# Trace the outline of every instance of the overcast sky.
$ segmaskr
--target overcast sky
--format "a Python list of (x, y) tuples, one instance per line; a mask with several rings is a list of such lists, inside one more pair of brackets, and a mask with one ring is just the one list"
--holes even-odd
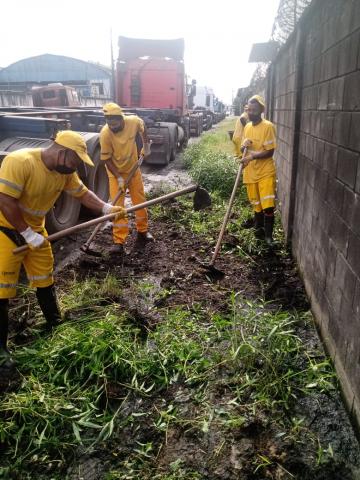
[(252, 43), (268, 41), (270, 35), (279, 0), (225, 0), (214, 2), (210, 0), (104, 0), (100, 1), (84, 0), (63, 0), (59, 1), (31, 0), (15, 0), (1, 4), (2, 24), (0, 31), (0, 67), (5, 67), (21, 59), (46, 53), (63, 55), (110, 65), (110, 32), (112, 28), (115, 58), (117, 53), (117, 36), (122, 35), (138, 38), (185, 38), (185, 66), (187, 75), (197, 80), (198, 85), (206, 85), (213, 88), (216, 95), (229, 104), (238, 87), (247, 86), (256, 65), (247, 63)]

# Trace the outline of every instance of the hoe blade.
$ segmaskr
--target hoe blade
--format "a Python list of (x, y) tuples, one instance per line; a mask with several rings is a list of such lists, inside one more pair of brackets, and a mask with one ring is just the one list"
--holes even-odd
[(198, 211), (210, 206), (211, 206), (211, 198), (208, 192), (203, 188), (199, 186), (196, 190), (195, 193), (193, 200), (193, 207), (195, 211)]

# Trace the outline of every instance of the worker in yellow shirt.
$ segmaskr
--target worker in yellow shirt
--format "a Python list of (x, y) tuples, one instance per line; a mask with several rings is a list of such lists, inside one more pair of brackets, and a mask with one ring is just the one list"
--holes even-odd
[(235, 129), (232, 138), (232, 140), (234, 144), (236, 157), (241, 158), (242, 154), (241, 151), (241, 147), (243, 136), (243, 131), (245, 126), (248, 122), (249, 121), (247, 112), (249, 107), (245, 104), (244, 111), (237, 120), (235, 125)]
[(243, 182), (246, 184), (248, 197), (255, 213), (255, 233), (258, 238), (265, 238), (266, 243), (270, 246), (273, 244), (273, 234), (274, 220), (275, 200), (276, 174), (273, 156), (276, 145), (276, 134), (274, 125), (269, 121), (262, 118), (262, 114), (265, 108), (265, 103), (263, 99), (260, 95), (255, 95), (248, 101), (248, 113), (249, 121), (244, 128), (241, 150), (242, 152), (247, 148), (246, 156), (241, 159), (244, 166), (243, 175)]
[[(15, 296), (20, 269), (23, 264), (31, 287), (36, 287), (36, 296), (49, 328), (56, 326), (62, 320), (56, 297), (53, 274), (53, 265), (54, 261), (51, 246), (46, 239), (47, 235), (45, 228), (45, 215), (54, 205), (62, 190), (79, 199), (82, 204), (96, 212), (104, 214), (119, 212), (120, 216), (125, 214), (124, 209), (105, 203), (92, 192), (88, 190), (77, 175), (76, 170), (82, 162), (90, 166), (95, 166), (87, 153), (86, 143), (81, 135), (72, 131), (62, 131), (57, 134), (53, 143), (47, 148), (32, 148), (15, 151), (5, 157), (0, 168), (0, 372), (12, 370), (15, 366), (7, 348), (8, 326), (8, 311), (9, 299)], [(18, 254), (12, 253), (15, 248), (26, 243), (30, 248)]]
[[(114, 103), (108, 103), (103, 106), (103, 112), (105, 116), (106, 124), (100, 132), (101, 160), (105, 162), (109, 180), (110, 197), (112, 201), (124, 184), (131, 169), (138, 161), (138, 152), (136, 142), (136, 137), (139, 133), (143, 142), (143, 157), (150, 155), (150, 143), (147, 134), (146, 128), (142, 119), (135, 115), (125, 116), (120, 106)], [(129, 232), (128, 218), (123, 218), (113, 224), (113, 240), (115, 245), (111, 252), (121, 257), (124, 253), (124, 244)], [(148, 231), (148, 217), (146, 209), (136, 210), (137, 246), (142, 246), (155, 239)], [(132, 204), (136, 205), (145, 202), (144, 186), (140, 169), (137, 169), (128, 186)], [(124, 206), (125, 193), (117, 201), (117, 205)]]

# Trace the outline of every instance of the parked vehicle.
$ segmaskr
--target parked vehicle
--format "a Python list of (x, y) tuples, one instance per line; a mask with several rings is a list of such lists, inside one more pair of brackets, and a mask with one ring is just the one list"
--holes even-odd
[(64, 85), (61, 83), (53, 83), (46, 86), (36, 87), (32, 88), (33, 105), (36, 107), (79, 107), (81, 104), (77, 92), (73, 87)]
[[(17, 116), (15, 112), (10, 112), (10, 115), (0, 111), (0, 164), (5, 156), (10, 152), (23, 148), (40, 148), (48, 146), (57, 131), (69, 128), (69, 121), (66, 119), (61, 119), (36, 117), (31, 116), (31, 112), (20, 112)], [(107, 202), (109, 195), (107, 174), (104, 166), (100, 161), (100, 150), (99, 137), (98, 133), (79, 132), (84, 136), (89, 154), (93, 160), (95, 167), (88, 167), (82, 163), (79, 172), (82, 181), (102, 199)], [(78, 222), (81, 206), (79, 201), (70, 196), (62, 192), (54, 207), (46, 216), (46, 226), (50, 234), (74, 225)]]
[(190, 117), (188, 107), (188, 94), (194, 95), (195, 82), (190, 87), (190, 93), (186, 80), (183, 57), (184, 53), (184, 39), (168, 40), (154, 40), (132, 39), (125, 37), (119, 37), (119, 55), (116, 70), (116, 101), (127, 112), (136, 114), (145, 120), (148, 130), (149, 136), (152, 141), (152, 154), (145, 160), (149, 163), (156, 164), (167, 164), (174, 159), (177, 149), (186, 146), (190, 133)]

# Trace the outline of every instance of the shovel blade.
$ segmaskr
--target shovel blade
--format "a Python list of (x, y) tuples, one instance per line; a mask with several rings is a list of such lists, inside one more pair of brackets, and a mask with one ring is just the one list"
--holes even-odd
[(209, 193), (203, 188), (199, 186), (196, 190), (195, 193), (193, 200), (193, 207), (195, 211), (198, 211), (206, 208), (210, 206), (211, 206), (211, 198)]

